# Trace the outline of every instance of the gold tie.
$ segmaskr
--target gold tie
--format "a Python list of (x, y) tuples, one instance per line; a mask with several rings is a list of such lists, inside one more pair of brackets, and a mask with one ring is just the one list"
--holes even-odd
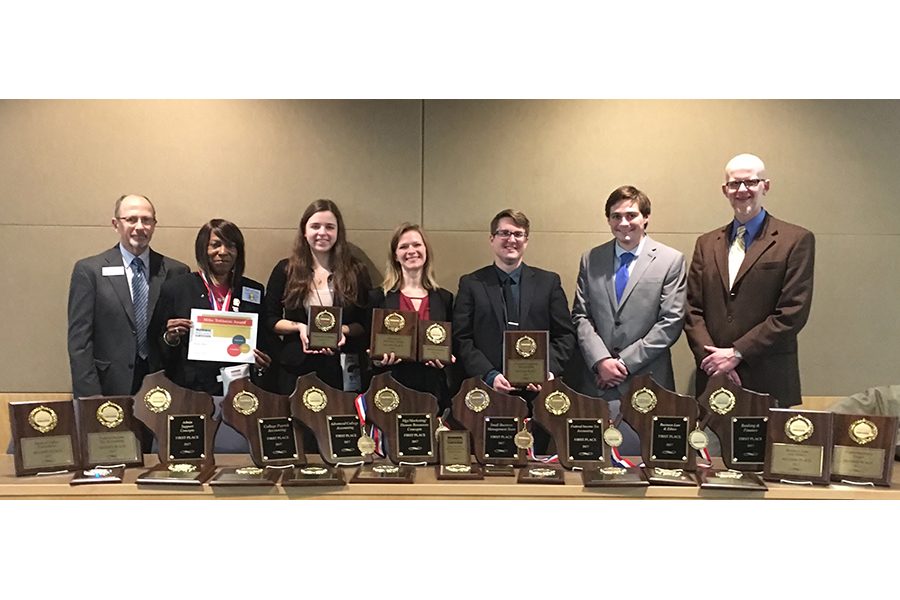
[(729, 265), (729, 287), (732, 288), (737, 274), (743, 261), (745, 254), (745, 245), (744, 236), (746, 233), (746, 226), (740, 225), (737, 230), (735, 238), (730, 247), (728, 259)]

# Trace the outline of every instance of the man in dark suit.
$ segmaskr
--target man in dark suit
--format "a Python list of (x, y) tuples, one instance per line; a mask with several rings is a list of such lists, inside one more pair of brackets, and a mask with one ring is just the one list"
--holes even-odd
[(762, 207), (762, 200), (770, 188), (762, 159), (750, 154), (741, 154), (731, 159), (725, 167), (725, 182), (722, 189), (734, 212), (734, 219), (729, 224), (701, 236), (697, 241), (688, 277), (686, 334), (698, 366), (696, 388), (698, 395), (705, 387), (709, 376), (724, 373), (735, 383), (756, 391), (771, 394), (782, 408), (801, 403), (797, 336), (809, 317), (813, 287), (815, 240), (811, 231), (775, 218)]
[[(566, 297), (558, 274), (523, 264), (523, 258), (528, 242), (530, 223), (524, 213), (507, 208), (495, 216), (491, 223), (490, 244), (494, 254), (493, 264), (461, 277), (453, 313), (453, 333), (457, 356), (467, 377), (479, 376), (496, 390), (510, 394), (514, 389), (503, 373), (503, 332), (508, 329), (549, 331), (549, 380), (562, 373), (575, 346), (575, 333), (571, 320)], [(528, 384), (527, 391), (537, 392), (539, 384)]]
[(74, 266), (70, 284), (68, 303), (68, 347), (73, 393), (76, 398), (94, 395), (130, 395), (137, 391), (148, 368), (147, 361), (149, 345), (157, 340), (148, 340), (148, 327), (164, 280), (189, 272), (187, 265), (153, 251), (149, 247), (156, 223), (155, 209), (147, 197), (137, 195), (124, 195), (116, 201), (112, 225), (121, 238), (119, 244), (101, 254), (80, 260)]

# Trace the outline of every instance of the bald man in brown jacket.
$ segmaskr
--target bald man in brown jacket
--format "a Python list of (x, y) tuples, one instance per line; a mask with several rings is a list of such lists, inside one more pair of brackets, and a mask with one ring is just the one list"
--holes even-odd
[(725, 373), (734, 382), (748, 389), (771, 394), (782, 408), (801, 403), (797, 335), (807, 322), (812, 298), (815, 243), (813, 234), (806, 229), (777, 219), (763, 209), (762, 200), (770, 187), (762, 160), (751, 154), (741, 154), (730, 160), (725, 169), (726, 178), (722, 188), (734, 211), (733, 222), (703, 235), (697, 240), (688, 276), (686, 334), (697, 364), (696, 392), (702, 393), (710, 376)]

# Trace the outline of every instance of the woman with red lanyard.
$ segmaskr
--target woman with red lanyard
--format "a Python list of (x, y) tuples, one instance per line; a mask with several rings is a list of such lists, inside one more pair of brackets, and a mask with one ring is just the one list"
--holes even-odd
[[(420, 225), (404, 223), (397, 228), (392, 236), (385, 277), (381, 288), (374, 290), (370, 296), (369, 319), (373, 308), (386, 308), (417, 312), (419, 320), (451, 321), (453, 309), (453, 295), (448, 291), (439, 287), (434, 276), (431, 248)], [(396, 380), (407, 387), (434, 395), (438, 400), (441, 411), (449, 406), (448, 380), (445, 369), (448, 365), (438, 360), (417, 363), (399, 360), (393, 353), (372, 357), (373, 371), (377, 373), (389, 370)], [(455, 362), (455, 357), (451, 356), (451, 362)]]
[[(192, 308), (232, 312), (256, 313), (262, 316), (265, 289), (261, 284), (244, 276), (245, 260), (245, 247), (243, 235), (235, 224), (222, 219), (213, 219), (200, 228), (195, 241), (195, 255), (199, 270), (165, 281), (161, 290), (159, 301), (154, 313), (150, 330), (156, 337), (157, 361), (150, 361), (158, 368), (164, 368), (168, 378), (178, 385), (217, 396), (223, 396), (223, 386), (220, 380), (220, 368), (234, 364), (187, 359), (191, 325), (190, 314)], [(257, 347), (253, 349), (256, 365), (251, 370), (251, 378), (262, 387), (270, 387), (263, 376), (270, 365), (271, 336), (262, 325), (260, 317), (257, 338)]]
[[(267, 327), (283, 339), (279, 360), (278, 393), (291, 395), (300, 376), (314, 371), (324, 383), (338, 389), (344, 389), (344, 369), (353, 364), (358, 373), (358, 354), (365, 346), (364, 307), (372, 283), (366, 267), (351, 254), (341, 213), (335, 203), (324, 198), (311, 203), (302, 214), (291, 256), (280, 261), (269, 276), (265, 310)], [(316, 350), (309, 349), (308, 324), (308, 310), (309, 306), (341, 306), (342, 312), (340, 354), (330, 349)]]

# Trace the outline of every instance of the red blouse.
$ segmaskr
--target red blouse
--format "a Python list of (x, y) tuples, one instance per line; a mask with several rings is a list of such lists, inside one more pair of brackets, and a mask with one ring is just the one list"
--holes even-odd
[(402, 293), (399, 294), (399, 310), (417, 312), (420, 320), (430, 320), (429, 299), (427, 295), (420, 298), (415, 298), (421, 300), (421, 302), (418, 310), (416, 310), (413, 304), (412, 298), (408, 297)]

